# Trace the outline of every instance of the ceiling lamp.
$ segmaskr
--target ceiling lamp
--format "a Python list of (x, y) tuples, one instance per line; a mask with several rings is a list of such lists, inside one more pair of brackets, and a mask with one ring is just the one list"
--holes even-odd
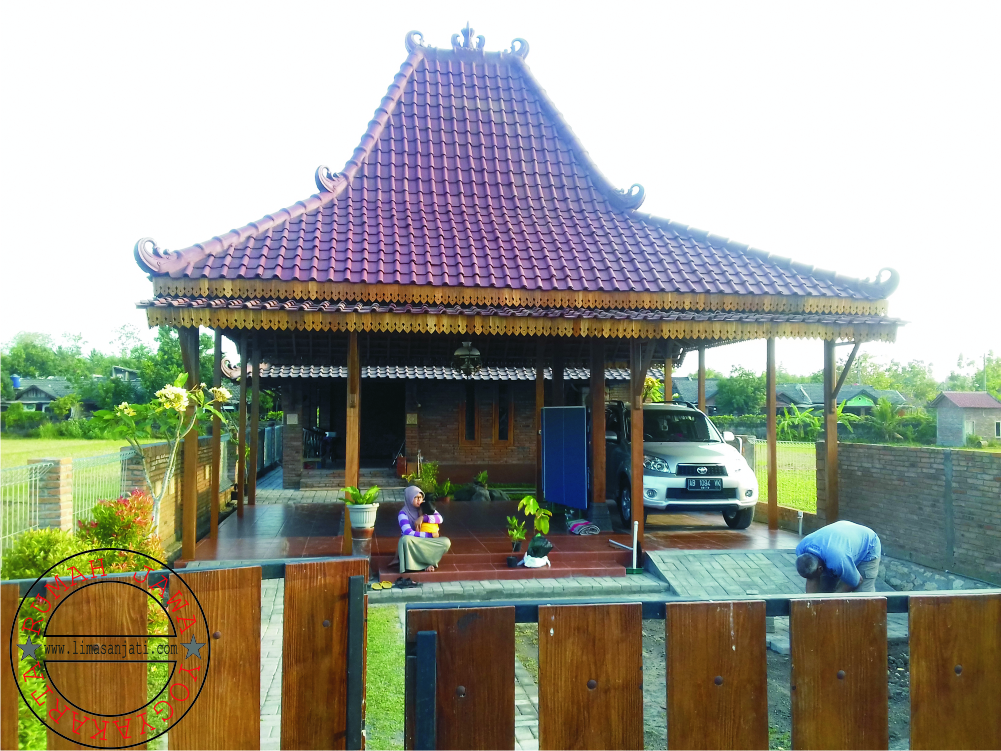
[(467, 378), (471, 376), (481, 368), (482, 364), (481, 358), (479, 350), (472, 346), (471, 342), (465, 341), (455, 352), (452, 366), (454, 370), (461, 372)]

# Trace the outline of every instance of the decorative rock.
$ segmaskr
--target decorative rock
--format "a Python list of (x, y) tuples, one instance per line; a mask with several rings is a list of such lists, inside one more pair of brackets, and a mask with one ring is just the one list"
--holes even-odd
[(486, 488), (476, 485), (474, 488), (469, 500), (473, 502), (491, 502), (491, 494)]

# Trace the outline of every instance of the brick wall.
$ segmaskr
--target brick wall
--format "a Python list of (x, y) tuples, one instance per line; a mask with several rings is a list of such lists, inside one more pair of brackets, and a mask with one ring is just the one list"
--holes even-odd
[[(878, 533), (887, 555), (1001, 584), (1001, 452), (842, 443), (839, 447), (839, 498), (840, 518), (866, 525)], [(822, 521), (826, 518), (825, 443), (817, 442), (818, 517)]]
[(285, 411), (285, 425), (282, 431), (283, 451), (283, 489), (299, 489), (303, 467), (303, 437), (301, 407), (289, 405)]
[(965, 423), (974, 422), (973, 434), (988, 440), (995, 438), (996, 422), (1001, 420), (1001, 409), (963, 409), (945, 404), (937, 410), (937, 444), (943, 446), (964, 446), (966, 437)]
[[(175, 470), (161, 503), (160, 512), (159, 533), (165, 549), (180, 541), (182, 532), (182, 483), (184, 472), (183, 447), (179, 451)], [(201, 436), (199, 440), (197, 483), (197, 539), (201, 538), (208, 534), (210, 516), (211, 436)], [(144, 446), (152, 482), (157, 492), (162, 485), (168, 460), (168, 447), (166, 442)], [(141, 463), (137, 457), (133, 457), (126, 463), (124, 483), (126, 488), (147, 488)], [(229, 500), (231, 488), (223, 481), (217, 501), (221, 507)]]

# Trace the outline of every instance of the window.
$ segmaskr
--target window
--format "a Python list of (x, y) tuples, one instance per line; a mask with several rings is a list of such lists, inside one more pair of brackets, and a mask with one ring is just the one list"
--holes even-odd
[(479, 424), (475, 385), (474, 381), (467, 381), (465, 385), (465, 398), (460, 402), (459, 417), (459, 445), (477, 445), (479, 441)]
[(513, 387), (511, 383), (506, 381), (500, 381), (497, 387), (497, 398), (494, 404), (494, 430), (493, 441), (500, 444), (511, 445), (513, 441), (514, 421)]
[(997, 438), (1001, 438), (1001, 421), (997, 421), (995, 424), (995, 437)]

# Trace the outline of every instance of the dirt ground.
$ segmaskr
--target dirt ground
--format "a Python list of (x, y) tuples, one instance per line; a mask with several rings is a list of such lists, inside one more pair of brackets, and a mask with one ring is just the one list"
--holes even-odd
[[(667, 745), (665, 638), (663, 621), (648, 620), (643, 625), (644, 703), (644, 729), (645, 749), (666, 749)], [(771, 749), (791, 749), (790, 657), (768, 651), (769, 744)], [(889, 708), (890, 749), (907, 749), (909, 737), (909, 674), (907, 645), (890, 645), (888, 654)], [(516, 628), (516, 654), (538, 683), (538, 633), (536, 624), (518, 624)]]

